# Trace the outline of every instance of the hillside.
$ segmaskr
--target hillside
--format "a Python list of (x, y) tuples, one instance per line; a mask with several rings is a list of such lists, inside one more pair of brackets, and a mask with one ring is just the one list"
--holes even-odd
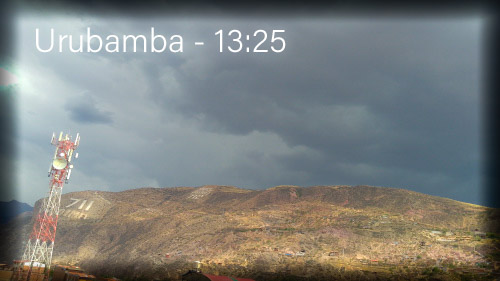
[(27, 212), (33, 211), (33, 207), (25, 203), (22, 203), (15, 200), (10, 200), (12, 201), (6, 202), (0, 201), (0, 224), (4, 224), (8, 222), (14, 218), (22, 213)]
[[(227, 186), (202, 186), (204, 187), (143, 188), (118, 192), (89, 191), (64, 194), (61, 201), (61, 209), (54, 253), (54, 263), (71, 263), (99, 272), (116, 275), (120, 272), (148, 275), (165, 274), (172, 276), (183, 271), (198, 259), (208, 271), (219, 273), (228, 270), (249, 274), (253, 272), (277, 272), (283, 270), (299, 276), (311, 275), (311, 264), (335, 264), (346, 269), (355, 269), (374, 262), (397, 266), (402, 264), (420, 266), (446, 265), (457, 266), (471, 266), (489, 261), (496, 250), (493, 239), (484, 237), (484, 233), (498, 233), (494, 220), (498, 215), (498, 210), (400, 189), (365, 186), (315, 186), (311, 187), (279, 186), (264, 190), (248, 190)], [(17, 245), (27, 237), (31, 221), (26, 218), (19, 218), (7, 225), (2, 232), (9, 245)], [(11, 246), (1, 260), (21, 255), (21, 248)]]

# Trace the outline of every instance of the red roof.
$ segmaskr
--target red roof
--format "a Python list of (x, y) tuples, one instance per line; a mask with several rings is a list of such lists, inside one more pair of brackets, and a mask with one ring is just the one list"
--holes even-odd
[(202, 273), (204, 276), (208, 278), (212, 281), (254, 281), (256, 280), (245, 278), (237, 278), (225, 276), (219, 276), (208, 274)]

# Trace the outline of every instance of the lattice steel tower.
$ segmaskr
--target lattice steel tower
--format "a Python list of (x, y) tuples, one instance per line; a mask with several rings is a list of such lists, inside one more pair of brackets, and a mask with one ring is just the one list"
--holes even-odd
[[(26, 245), (22, 259), (23, 265), (28, 265), (30, 269), (34, 267), (45, 267), (44, 271), (48, 273), (50, 269), (54, 244), (63, 185), (69, 180), (73, 166), (71, 162), (74, 150), (79, 146), (80, 137), (78, 133), (73, 143), (72, 137), (67, 134), (63, 136), (63, 132), (61, 132), (57, 140), (53, 133), (51, 144), (56, 146), (54, 157), (48, 172), (50, 178), (48, 195), (44, 200), (39, 210), (38, 214), (34, 215), (34, 223), (33, 228)], [(75, 153), (74, 158), (78, 158), (78, 153)]]

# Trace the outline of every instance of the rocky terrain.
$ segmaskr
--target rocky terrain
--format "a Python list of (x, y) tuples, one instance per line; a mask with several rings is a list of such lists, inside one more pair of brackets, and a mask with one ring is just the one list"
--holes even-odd
[[(357, 274), (378, 278), (384, 275), (437, 276), (441, 274), (472, 272), (491, 277), (498, 254), (498, 210), (400, 189), (365, 186), (315, 186), (311, 187), (279, 186), (263, 190), (249, 190), (226, 186), (201, 186), (203, 187), (143, 188), (118, 192), (89, 191), (63, 194), (53, 262), (79, 265), (93, 272), (108, 275), (147, 276), (151, 278), (176, 278), (200, 260), (203, 271), (219, 274), (245, 275), (262, 280), (278, 279), (279, 274), (287, 274), (299, 277)], [(1, 262), (21, 256), (22, 244), (31, 229), (31, 215), (26, 213), (5, 225), (0, 232), (3, 238), (5, 252), (0, 257)], [(35, 207), (35, 212), (40, 204), (40, 200)]]

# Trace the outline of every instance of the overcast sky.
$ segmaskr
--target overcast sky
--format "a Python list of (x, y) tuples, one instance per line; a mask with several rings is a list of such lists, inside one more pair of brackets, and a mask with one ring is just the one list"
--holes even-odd
[[(481, 180), (481, 54), (485, 21), (481, 18), (359, 18), (321, 17), (241, 18), (157, 17), (147, 18), (67, 16), (26, 14), (18, 17), (16, 30), (17, 112), (20, 157), (16, 163), (17, 171), (18, 200), (32, 204), (48, 192), (47, 174), (54, 148), (49, 144), (52, 132), (64, 131), (82, 135), (70, 182), (64, 186), (64, 192), (87, 190), (117, 191), (148, 186), (157, 187), (196, 186), (211, 184), (230, 185), (251, 189), (263, 189), (278, 185), (368, 185), (403, 188), (477, 204), (483, 203)], [(50, 27), (58, 34), (86, 35), (87, 27), (104, 38), (111, 34), (149, 35), (151, 27), (167, 37), (177, 33), (184, 38), (184, 53), (101, 53), (38, 52), (35, 45), (35, 28), (39, 28), (47, 43)], [(256, 30), (285, 29), (286, 48), (283, 53), (219, 53), (215, 31), (237, 29), (249, 35)], [(205, 41), (204, 47), (194, 47), (194, 41)]]

